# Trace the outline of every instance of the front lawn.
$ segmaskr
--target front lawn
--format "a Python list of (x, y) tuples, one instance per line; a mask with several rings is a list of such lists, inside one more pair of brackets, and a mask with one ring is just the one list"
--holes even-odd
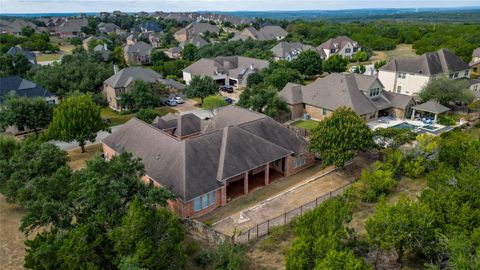
[(313, 120), (300, 120), (293, 122), (291, 125), (301, 128), (305, 129), (310, 130), (314, 129), (318, 124), (320, 122)]
[[(112, 110), (113, 109), (107, 108), (102, 108), (101, 113), (102, 118), (107, 119), (108, 119), (109, 123), (110, 126), (114, 126), (123, 124), (129, 120), (133, 117), (135, 117), (136, 113), (131, 113), (121, 114)], [(173, 108), (165, 106), (162, 106), (155, 109), (158, 113), (161, 116), (165, 115), (169, 113), (173, 113), (178, 112)]]

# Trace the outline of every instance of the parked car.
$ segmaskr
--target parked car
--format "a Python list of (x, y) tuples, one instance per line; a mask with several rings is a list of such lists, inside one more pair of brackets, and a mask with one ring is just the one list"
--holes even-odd
[(224, 98), (224, 101), (228, 103), (229, 104), (233, 104), (234, 102), (234, 100), (230, 98), (226, 97), (228, 98)]
[(184, 100), (180, 97), (178, 96), (174, 98), (177, 104), (183, 104), (184, 102)]
[(229, 93), (233, 93), (233, 87), (228, 85), (223, 85), (225, 86), (221, 86), (220, 89), (221, 91)]
[(172, 99), (169, 99), (164, 102), (166, 106), (167, 105), (173, 107), (177, 105), (176, 99), (174, 98), (170, 98)]

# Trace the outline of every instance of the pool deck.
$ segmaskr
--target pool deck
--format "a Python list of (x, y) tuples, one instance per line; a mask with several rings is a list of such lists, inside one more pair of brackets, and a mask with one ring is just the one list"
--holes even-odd
[[(388, 117), (381, 117), (376, 121), (368, 122), (367, 125), (373, 130), (380, 128), (388, 128), (404, 123), (405, 123), (419, 127), (414, 131), (419, 134), (424, 133), (429, 133), (435, 135), (447, 131), (451, 130), (453, 127), (436, 124), (426, 124), (421, 121), (404, 119), (392, 119)], [(432, 130), (422, 128), (420, 127), (427, 126), (434, 126), (438, 129)]]

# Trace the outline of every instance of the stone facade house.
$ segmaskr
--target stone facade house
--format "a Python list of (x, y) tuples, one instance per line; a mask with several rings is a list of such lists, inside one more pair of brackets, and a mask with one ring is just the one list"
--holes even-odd
[(229, 85), (241, 87), (246, 86), (248, 76), (252, 73), (257, 72), (269, 66), (268, 61), (264, 60), (240, 56), (229, 56), (225, 57), (208, 58), (210, 59), (203, 58), (194, 63), (183, 70), (183, 79), (188, 85), (194, 76), (209, 76), (220, 85)]
[(169, 115), (155, 119), (151, 125), (134, 118), (103, 140), (104, 155), (108, 159), (122, 152), (130, 152), (136, 157), (141, 158), (145, 166), (145, 174), (143, 181), (169, 190), (177, 197), (168, 203), (170, 208), (179, 216), (187, 218), (203, 215), (229, 203), (233, 199), (269, 184), (276, 179), (296, 173), (314, 164), (314, 155), (308, 151), (307, 141), (297, 136), (290, 130), (267, 116), (234, 106), (228, 106), (220, 109), (214, 117), (208, 120), (202, 120), (193, 114)]
[(289, 33), (279, 26), (273, 25), (267, 25), (258, 30), (253, 27), (248, 27), (238, 33), (236, 33), (232, 40), (241, 40), (246, 41), (244, 40), (250, 39), (262, 41), (273, 40), (281, 40), (285, 38)]
[(472, 54), (472, 59), (470, 63), (470, 67), (472, 68), (472, 71), (478, 74), (480, 74), (480, 47), (474, 50)]
[(142, 41), (139, 41), (132, 44), (127, 45), (123, 48), (124, 52), (124, 58), (127, 64), (130, 65), (139, 65), (146, 64), (150, 63), (150, 56), (152, 48), (152, 46)]
[(346, 58), (351, 58), (356, 52), (361, 50), (360, 46), (357, 42), (346, 36), (337, 36), (339, 37), (329, 39), (317, 47), (316, 49), (323, 59), (327, 59), (333, 55), (340, 55)]
[(289, 83), (279, 92), (279, 96), (283, 98), (287, 103), (290, 109), (292, 119), (302, 118), (305, 114), (309, 115), (312, 119), (321, 120), (329, 116), (338, 108), (343, 106), (351, 108), (361, 117), (367, 121), (375, 120), (380, 116), (390, 116), (396, 118), (403, 119), (409, 117), (411, 113), (411, 107), (416, 103), (411, 96), (384, 91), (383, 86), (377, 78), (369, 76), (356, 74), (343, 74), (333, 73), (323, 78), (319, 78), (314, 82), (305, 86)]
[(310, 50), (314, 50), (314, 48), (313, 47), (309, 45), (305, 45), (299, 42), (280, 42), (275, 46), (271, 49), (272, 55), (273, 53), (274, 60), (278, 61), (279, 60), (285, 60), (290, 61), (297, 58), (300, 53), (304, 51)]
[(378, 77), (387, 91), (414, 96), (421, 91), (421, 89), (431, 81), (441, 77), (445, 77), (451, 79), (468, 79), (470, 76), (470, 66), (457, 56), (447, 49), (441, 49), (435, 52), (430, 52), (414, 58), (406, 58), (394, 59), (379, 69)]
[(139, 67), (128, 67), (117, 72), (108, 79), (104, 81), (103, 86), (103, 93), (106, 98), (110, 108), (116, 111), (120, 111), (125, 109), (119, 102), (122, 93), (127, 93), (132, 86), (134, 81), (139, 80), (149, 83), (154, 83), (158, 82), (163, 84), (172, 90), (181, 91), (186, 87), (182, 84), (177, 82), (171, 79), (164, 79), (161, 75), (150, 69)]
[(80, 37), (84, 35), (81, 30), (82, 27), (84, 27), (88, 26), (88, 22), (87, 18), (66, 18), (64, 22), (60, 25), (56, 27), (55, 28), (55, 34), (59, 36), (61, 38), (69, 38)]
[(186, 28), (181, 29), (174, 33), (174, 37), (177, 41), (181, 43), (191, 39), (196, 36), (202, 36), (207, 32), (218, 34), (219, 34), (219, 28), (215, 25), (208, 23), (193, 22), (185, 27)]

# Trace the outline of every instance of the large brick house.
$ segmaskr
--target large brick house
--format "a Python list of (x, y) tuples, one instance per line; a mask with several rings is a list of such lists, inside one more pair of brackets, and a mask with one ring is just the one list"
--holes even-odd
[(268, 184), (278, 178), (296, 173), (314, 164), (314, 155), (308, 151), (306, 140), (297, 136), (290, 130), (267, 116), (232, 105), (222, 108), (215, 116), (208, 120), (202, 120), (193, 114), (175, 115), (171, 114), (155, 119), (152, 125), (134, 118), (103, 140), (104, 155), (108, 159), (124, 151), (130, 152), (136, 157), (141, 158), (145, 166), (145, 174), (143, 181), (167, 188), (175, 195), (176, 199), (169, 201), (169, 207), (182, 218), (202, 215), (228, 203), (232, 199)]
[(326, 117), (330, 116), (336, 109), (342, 106), (352, 108), (356, 113), (367, 121), (375, 120), (380, 116), (390, 116), (402, 119), (409, 117), (411, 114), (411, 107), (416, 104), (412, 96), (398, 94), (386, 91), (380, 81), (375, 77), (357, 74), (345, 74), (333, 73), (323, 78), (319, 78), (314, 82), (308, 85), (304, 86), (292, 83), (288, 83), (278, 94), (287, 102), (291, 112), (291, 119), (302, 118), (304, 114), (308, 114), (312, 118), (318, 120), (322, 120)]
[(357, 42), (346, 36), (337, 36), (339, 37), (332, 38), (326, 41), (320, 45), (316, 48), (318, 53), (320, 54), (323, 59), (327, 59), (333, 55), (340, 55), (346, 58), (351, 58), (356, 52), (361, 50), (361, 48)]

